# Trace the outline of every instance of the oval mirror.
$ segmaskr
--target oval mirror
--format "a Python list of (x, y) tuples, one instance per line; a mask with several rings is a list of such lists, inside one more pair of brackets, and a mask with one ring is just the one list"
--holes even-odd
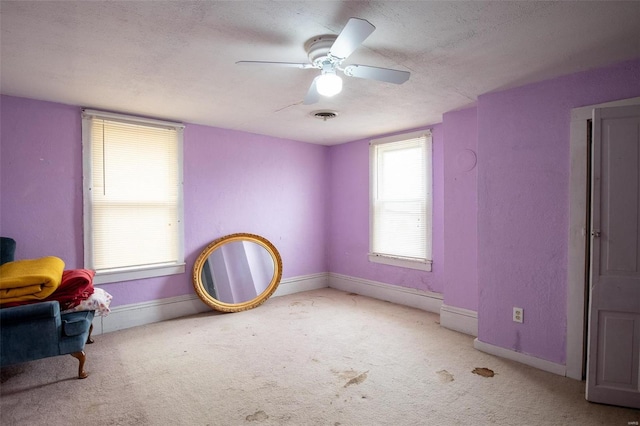
[(219, 238), (208, 245), (196, 259), (193, 270), (193, 284), (196, 291), (201, 300), (215, 310), (226, 312), (236, 312), (254, 308), (265, 302), (273, 293), (279, 284), (282, 274), (282, 261), (280, 255), (274, 245), (261, 236), (244, 233), (238, 233)]

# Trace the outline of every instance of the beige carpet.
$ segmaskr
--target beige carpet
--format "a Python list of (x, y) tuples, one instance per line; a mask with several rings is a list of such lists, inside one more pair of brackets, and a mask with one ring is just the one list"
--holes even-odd
[[(94, 345), (87, 345), (87, 380), (75, 379), (77, 361), (68, 355), (2, 369), (0, 424), (5, 425), (289, 425), (598, 425), (629, 425), (640, 420), (640, 411), (588, 403), (584, 399), (584, 384), (473, 350), (473, 337), (440, 328), (437, 315), (331, 289), (320, 290), (273, 298), (255, 310), (231, 314), (208, 313), (96, 336)], [(494, 371), (493, 378), (471, 372), (478, 367)]]

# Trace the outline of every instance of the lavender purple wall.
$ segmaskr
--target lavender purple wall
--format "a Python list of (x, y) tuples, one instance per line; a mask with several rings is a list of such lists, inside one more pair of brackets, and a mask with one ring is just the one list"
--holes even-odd
[(79, 108), (59, 104), (39, 102), (20, 98), (1, 96), (0, 101), (0, 230), (3, 235), (17, 239), (16, 258), (40, 257), (54, 254), (63, 259), (66, 264), (75, 267), (83, 264), (82, 237), (82, 178), (81, 121)]
[(441, 125), (431, 126), (433, 130), (434, 205), (433, 214), (433, 272), (426, 272), (368, 262), (369, 240), (369, 151), (368, 140), (361, 140), (331, 147), (329, 161), (329, 192), (331, 196), (328, 229), (327, 227), (329, 271), (360, 278), (406, 287), (437, 292), (442, 292), (444, 271), (443, 249), (443, 148)]
[(240, 132), (190, 124), (185, 131), (185, 208), (187, 228), (185, 238), (192, 249), (187, 261), (192, 264), (201, 249), (218, 236), (239, 232), (247, 232), (262, 235), (275, 245), (283, 258), (283, 278), (326, 272), (325, 240), (327, 192), (328, 147)]
[[(478, 108), (478, 224), (479, 340), (561, 364), (565, 364), (567, 270), (569, 198), (569, 144), (570, 112), (572, 108), (625, 98), (640, 96), (640, 59), (614, 66), (571, 75), (479, 97)], [(512, 322), (513, 306), (524, 307), (524, 324)]]
[[(210, 241), (228, 233), (247, 232), (263, 235), (274, 243), (283, 258), (283, 278), (328, 271), (325, 252), (327, 157), (327, 147), (240, 132), (187, 124), (184, 140), (185, 246), (187, 273), (179, 275), (103, 285), (114, 297), (113, 306), (135, 303), (193, 293), (189, 272), (199, 251)], [(1, 194), (0, 217), (0, 233), (18, 240), (16, 258), (30, 258), (56, 254), (64, 260), (67, 268), (83, 267), (82, 168), (80, 108), (53, 103), (3, 96), (0, 100), (0, 186)]]
[(477, 108), (470, 108), (464, 110), (446, 113), (443, 117), (444, 185), (444, 264), (444, 274), (443, 297), (446, 305), (478, 311), (477, 244), (477, 137)]

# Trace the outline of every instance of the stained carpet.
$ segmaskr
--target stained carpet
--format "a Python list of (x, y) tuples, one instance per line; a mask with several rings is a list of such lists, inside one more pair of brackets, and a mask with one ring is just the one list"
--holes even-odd
[(258, 425), (363, 425), (629, 425), (640, 420), (640, 411), (590, 403), (584, 400), (584, 383), (552, 374), (474, 350), (472, 337), (440, 327), (435, 314), (331, 289), (325, 289), (273, 298), (255, 310), (230, 314), (207, 313), (95, 336), (95, 344), (86, 346), (88, 379), (76, 380), (77, 361), (70, 356), (51, 358), (2, 369), (0, 379), (0, 423), (4, 425)]

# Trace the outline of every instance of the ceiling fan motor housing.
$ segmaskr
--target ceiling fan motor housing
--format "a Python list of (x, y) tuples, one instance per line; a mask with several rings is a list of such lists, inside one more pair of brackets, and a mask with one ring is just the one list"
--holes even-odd
[(330, 49), (338, 36), (332, 35), (324, 35), (322, 36), (314, 37), (305, 43), (305, 48), (308, 54), (309, 59), (314, 66), (321, 69), (326, 62), (334, 63), (338, 64), (339, 62), (338, 58), (332, 57), (329, 53)]

